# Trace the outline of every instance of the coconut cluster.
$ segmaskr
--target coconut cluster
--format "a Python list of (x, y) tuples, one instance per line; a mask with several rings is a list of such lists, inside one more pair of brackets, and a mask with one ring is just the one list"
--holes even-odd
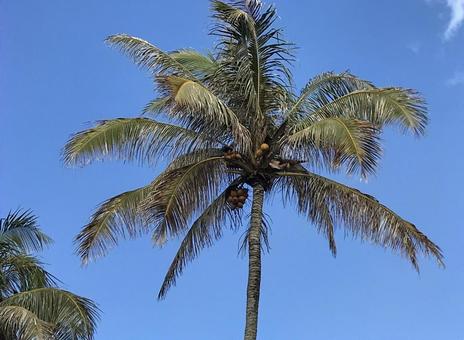
[(231, 150), (228, 151), (224, 153), (224, 158), (227, 160), (237, 160), (242, 158), (239, 152)]
[(248, 189), (242, 188), (238, 188), (240, 189), (234, 189), (230, 190), (229, 195), (227, 199), (227, 202), (232, 205), (233, 208), (243, 208), (244, 205), (248, 196)]
[(259, 148), (256, 150), (255, 155), (257, 158), (261, 157), (269, 152), (270, 148), (269, 144), (265, 143), (262, 143)]

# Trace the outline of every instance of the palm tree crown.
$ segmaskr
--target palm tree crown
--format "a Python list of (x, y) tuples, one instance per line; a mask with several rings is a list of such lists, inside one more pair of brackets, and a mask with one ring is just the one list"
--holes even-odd
[(40, 251), (45, 246), (51, 243), (51, 239), (38, 228), (36, 217), (29, 211), (23, 211), (17, 210), (0, 219), (0, 340), (88, 340), (93, 339), (96, 321), (98, 317), (98, 309), (92, 301), (64, 290), (58, 289), (56, 278), (46, 271), (40, 261), (35, 257), (29, 254), (30, 251)]
[(132, 58), (136, 64), (152, 73), (158, 97), (147, 104), (141, 117), (100, 121), (95, 127), (75, 134), (64, 148), (64, 162), (69, 165), (85, 165), (97, 159), (110, 158), (134, 160), (153, 166), (158, 159), (168, 158), (171, 162), (158, 177), (145, 186), (109, 199), (100, 206), (77, 237), (80, 255), (84, 263), (103, 255), (122, 237), (135, 237), (149, 232), (157, 245), (182, 234), (183, 239), (158, 295), (162, 299), (184, 269), (187, 262), (195, 258), (201, 250), (220, 238), (227, 225), (234, 230), (240, 225), (244, 210), (248, 210), (248, 188), (254, 189), (245, 243), (249, 251), (250, 269), (248, 286), (246, 339), (256, 339), (260, 273), (260, 255), (263, 241), (267, 241), (266, 225), (263, 221), (263, 200), (272, 190), (282, 194), (282, 199), (291, 203), (328, 239), (330, 249), (336, 254), (334, 230), (337, 225), (358, 237), (393, 249), (405, 256), (418, 268), (418, 253), (434, 256), (441, 265), (442, 257), (441, 250), (411, 223), (396, 214), (371, 196), (318, 174), (319, 169), (331, 173), (344, 172), (366, 177), (375, 172), (381, 154), (380, 135), (384, 126), (395, 125), (416, 135), (423, 135), (427, 122), (426, 110), (422, 99), (415, 91), (396, 87), (380, 88), (347, 72), (322, 74), (312, 78), (298, 94), (294, 89), (290, 68), (292, 60), (293, 45), (283, 40), (281, 29), (275, 27), (276, 13), (274, 6), (265, 7), (257, 0), (243, 0), (228, 2), (212, 0), (211, 9), (215, 24), (210, 33), (219, 40), (213, 52), (205, 55), (190, 49), (165, 52), (145, 40), (127, 35), (111, 35), (106, 41)]

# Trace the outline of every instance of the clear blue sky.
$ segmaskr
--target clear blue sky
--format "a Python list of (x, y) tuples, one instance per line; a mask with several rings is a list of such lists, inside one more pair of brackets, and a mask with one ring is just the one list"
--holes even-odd
[[(135, 67), (127, 58), (105, 46), (102, 39), (111, 34), (126, 33), (142, 37), (167, 50), (190, 47), (205, 51), (212, 46), (212, 39), (206, 35), (211, 22), (208, 16), (208, 1), (154, 1), (0, 0), (0, 106), (1, 124), (0, 213), (19, 207), (32, 208), (40, 217), (40, 224), (57, 241), (43, 256), (51, 271), (63, 280), (66, 288), (96, 300), (103, 311), (97, 340), (235, 340), (241, 338), (243, 329), (247, 262), (237, 255), (239, 234), (229, 234), (190, 265), (165, 301), (157, 302), (155, 296), (178, 243), (174, 242), (160, 250), (152, 247), (148, 238), (124, 242), (108, 256), (84, 269), (74, 254), (73, 237), (86, 222), (96, 205), (110, 196), (144, 184), (160, 171), (116, 162), (98, 163), (83, 169), (67, 169), (60, 162), (60, 150), (70, 135), (86, 127), (94, 120), (138, 115), (144, 104), (154, 97), (149, 76)], [(367, 183), (344, 177), (339, 178), (376, 197), (416, 224), (444, 249), (448, 269), (439, 269), (434, 263), (423, 260), (421, 276), (405, 260), (387, 250), (358, 242), (338, 231), (339, 256), (335, 259), (331, 256), (324, 238), (290, 208), (283, 209), (277, 199), (265, 205), (272, 218), (271, 254), (264, 256), (259, 339), (267, 340), (392, 340), (462, 340), (464, 335), (464, 226), (462, 220), (464, 201), (462, 178), (464, 171), (462, 131), (464, 124), (464, 27), (453, 26), (444, 36), (452, 13), (445, 0), (345, 1), (291, 1), (277, 0), (280, 18), (278, 24), (286, 28), (286, 37), (299, 45), (294, 72), (298, 86), (322, 70), (348, 70), (379, 85), (396, 85), (416, 88), (424, 94), (429, 104), (431, 121), (426, 138), (418, 139), (389, 130), (385, 135), (385, 155), (378, 175)], [(456, 0), (455, 22), (460, 23), (459, 2)]]

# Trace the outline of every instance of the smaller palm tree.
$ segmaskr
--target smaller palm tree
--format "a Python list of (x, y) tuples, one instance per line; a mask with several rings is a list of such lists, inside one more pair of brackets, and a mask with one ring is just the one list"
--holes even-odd
[(0, 219), (0, 340), (47, 340), (51, 339), (68, 340), (88, 340), (93, 339), (98, 313), (95, 303), (88, 299), (76, 295), (68, 291), (57, 288), (57, 279), (45, 270), (42, 263), (29, 252), (40, 251), (53, 241), (39, 229), (36, 217), (29, 211), (17, 210)]

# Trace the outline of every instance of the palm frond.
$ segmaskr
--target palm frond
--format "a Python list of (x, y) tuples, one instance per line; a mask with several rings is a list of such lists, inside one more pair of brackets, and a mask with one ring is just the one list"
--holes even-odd
[(184, 78), (172, 76), (166, 77), (158, 77), (157, 80), (162, 90), (166, 96), (170, 96), (171, 100), (171, 108), (170, 115), (174, 118), (178, 119), (188, 128), (197, 131), (207, 131), (217, 139), (227, 142), (232, 138), (241, 149), (248, 150), (251, 146), (251, 138), (249, 130), (242, 125), (238, 117), (230, 108), (208, 89), (197, 82)]
[(210, 33), (217, 36), (221, 39), (219, 46), (219, 58), (221, 67), (223, 83), (221, 87), (231, 89), (246, 107), (248, 121), (252, 124), (266, 119), (265, 113), (269, 112), (282, 107), (282, 96), (276, 95), (281, 87), (290, 83), (291, 76), (287, 64), (292, 58), (290, 50), (292, 45), (281, 39), (281, 30), (271, 27), (277, 17), (275, 9), (272, 5), (263, 10), (261, 2), (254, 1), (237, 1), (228, 3), (220, 1), (212, 1), (213, 16), (217, 23)]
[(37, 217), (29, 210), (19, 210), (9, 212), (5, 218), (0, 218), (0, 243), (7, 244), (20, 250), (25, 252), (32, 251), (40, 251), (46, 246), (52, 243), (52, 239), (42, 232), (38, 226)]
[(230, 188), (227, 188), (208, 206), (192, 225), (185, 236), (166, 274), (158, 295), (158, 299), (163, 299), (171, 287), (176, 285), (176, 280), (182, 273), (187, 264), (195, 259), (204, 248), (211, 247), (215, 241), (219, 240), (222, 236), (224, 226), (229, 221), (232, 228), (238, 227), (241, 218), (240, 213), (236, 210), (232, 210), (230, 205), (225, 202)]
[(315, 77), (308, 82), (302, 90), (298, 98), (296, 98), (288, 111), (284, 115), (286, 119), (292, 122), (293, 121), (306, 113), (311, 112), (320, 107), (320, 103), (323, 102), (327, 103), (336, 98), (338, 98), (354, 91), (365, 89), (371, 89), (375, 88), (371, 82), (361, 79), (348, 72), (337, 73), (331, 72), (326, 72)]
[(167, 166), (166, 171), (182, 168), (200, 162), (209, 158), (216, 157), (221, 157), (225, 155), (223, 149), (215, 148), (207, 148), (201, 150), (190, 152), (179, 156), (175, 159), (171, 161), (169, 165)]
[(199, 79), (203, 79), (208, 77), (215, 73), (218, 69), (219, 65), (212, 55), (204, 55), (194, 50), (190, 49), (184, 49), (182, 50), (174, 51), (169, 54), (174, 60), (184, 66), (187, 70), (193, 74)]
[(194, 75), (180, 62), (174, 58), (168, 53), (164, 52), (160, 49), (147, 41), (143, 39), (123, 34), (109, 36), (106, 40), (106, 42), (116, 47), (133, 59), (136, 64), (141, 67), (150, 70), (154, 75), (167, 74), (174, 74), (186, 77), (190, 79), (195, 79)]
[(55, 277), (45, 270), (42, 263), (36, 258), (30, 255), (20, 252), (15, 251), (15, 249), (6, 249), (2, 245), (0, 252), (0, 300), (17, 292), (42, 287), (51, 287), (56, 285), (57, 281)]
[[(342, 117), (366, 120), (374, 124), (380, 128), (386, 125), (396, 125), (405, 130), (409, 130), (418, 136), (424, 133), (427, 122), (426, 108), (423, 100), (415, 91), (399, 88), (386, 88), (378, 89), (374, 88), (354, 91), (328, 102), (325, 99), (316, 104), (319, 106), (296, 122), (294, 126), (298, 129), (303, 126), (314, 120), (313, 116), (330, 117)], [(315, 101), (320, 100), (316, 98)]]
[[(270, 244), (269, 237), (271, 230), (269, 216), (263, 213), (261, 217), (260, 232), (260, 239), (261, 251), (265, 251), (269, 252), (271, 248), (270, 249)], [(244, 255), (249, 251), (249, 246), (250, 228), (250, 224), (239, 240), (240, 245), (239, 250), (239, 254)]]
[[(431, 241), (413, 224), (405, 220), (388, 208), (380, 203), (373, 197), (350, 187), (316, 174), (307, 172), (306, 173), (281, 172), (277, 175), (292, 177), (293, 187), (298, 186), (298, 202), (300, 211), (310, 213), (316, 211), (318, 202), (327, 202), (332, 220), (335, 224), (342, 226), (355, 237), (361, 238), (394, 250), (408, 258), (417, 271), (419, 267), (417, 256), (418, 252), (435, 258), (439, 264), (443, 265), (443, 256), (439, 247)], [(295, 196), (295, 192), (290, 190), (286, 194), (291, 198)], [(287, 188), (284, 184), (283, 189)]]
[(379, 141), (379, 131), (369, 122), (350, 118), (340, 117), (331, 117), (316, 120), (312, 122), (307, 121), (307, 125), (301, 125), (299, 130), (296, 129), (287, 136), (286, 144), (283, 150), (284, 158), (303, 159), (310, 160), (312, 165), (321, 165), (326, 168), (333, 170), (345, 164), (349, 175), (359, 171), (363, 177), (375, 172), (377, 166), (377, 162), (381, 155), (381, 149)]
[(156, 98), (152, 100), (148, 103), (145, 106), (142, 111), (142, 114), (147, 114), (158, 115), (164, 112), (168, 109), (169, 109), (169, 104), (170, 98), (168, 97), (159, 97), (161, 98)]
[(301, 186), (298, 180), (300, 178), (293, 176), (283, 176), (276, 182), (282, 186), (283, 200), (284, 204), (287, 205), (294, 203), (293, 200), (296, 200), (296, 204), (298, 213), (306, 217), (317, 229), (317, 231), (325, 236), (328, 242), (329, 248), (334, 258), (337, 254), (337, 250), (335, 238), (335, 225), (330, 210), (330, 202), (326, 199), (320, 199), (317, 201), (313, 201), (308, 205), (308, 196), (304, 186)]
[[(58, 326), (59, 329), (54, 338), (66, 340), (89, 340), (93, 339), (94, 334), (99, 311), (96, 305), (90, 300), (76, 295), (67, 291), (54, 288), (39, 288), (23, 292), (20, 292), (0, 302), (0, 308), (16, 306), (27, 310), (34, 314), (41, 320), (50, 324)], [(68, 335), (66, 338), (62, 335)]]
[(207, 158), (195, 163), (179, 168), (171, 169), (164, 172), (152, 183), (148, 197), (143, 201), (141, 209), (145, 214), (148, 221), (153, 224), (155, 229), (153, 239), (156, 244), (162, 245), (168, 237), (175, 236), (184, 231), (188, 226), (188, 221), (196, 212), (204, 210), (211, 201), (219, 194), (221, 186), (228, 178), (225, 172), (225, 165), (222, 156)]
[[(199, 79), (206, 82), (218, 69), (219, 67), (217, 63), (211, 55), (206, 56), (193, 50), (182, 50), (178, 51), (170, 52), (170, 56), (175, 60), (183, 65)], [(144, 108), (142, 112), (144, 114), (148, 114), (157, 115), (164, 112), (165, 113), (169, 108), (170, 97), (170, 96), (157, 98), (149, 102)]]
[(25, 308), (18, 306), (0, 306), (0, 332), (2, 339), (9, 340), (7, 339), (30, 340), (45, 340), (52, 339), (53, 333), (53, 326), (37, 317), (37, 315)]
[[(242, 76), (248, 74), (243, 80), (247, 91), (247, 97), (249, 101), (249, 105), (258, 115), (256, 118), (262, 119), (261, 105), (261, 93), (262, 71), (261, 61), (259, 51), (258, 37), (253, 16), (245, 10), (235, 6), (233, 6), (221, 1), (212, 0), (212, 8), (215, 18), (224, 24), (220, 26), (221, 33), (227, 37), (226, 39), (232, 39), (233, 48), (237, 48), (236, 55), (236, 59), (239, 63), (239, 66), (246, 72), (241, 72)], [(245, 58), (238, 59), (240, 56), (244, 56)]]
[(120, 118), (98, 122), (97, 126), (74, 135), (67, 143), (63, 151), (63, 159), (66, 165), (86, 165), (95, 160), (99, 160), (107, 157), (127, 161), (137, 160), (142, 163), (154, 164), (157, 159), (166, 155), (173, 156), (204, 145), (214, 144), (214, 142), (206, 140), (199, 134), (191, 130), (174, 125), (160, 122), (146, 118)]
[(147, 198), (150, 191), (150, 185), (126, 192), (125, 192), (109, 199), (102, 204), (93, 215), (90, 221), (81, 231), (76, 237), (75, 241), (78, 246), (77, 252), (80, 257), (83, 264), (102, 256), (106, 255), (109, 249), (117, 245), (119, 238), (134, 238), (150, 231), (149, 224), (144, 219), (142, 215), (139, 211), (139, 207), (142, 201)]

